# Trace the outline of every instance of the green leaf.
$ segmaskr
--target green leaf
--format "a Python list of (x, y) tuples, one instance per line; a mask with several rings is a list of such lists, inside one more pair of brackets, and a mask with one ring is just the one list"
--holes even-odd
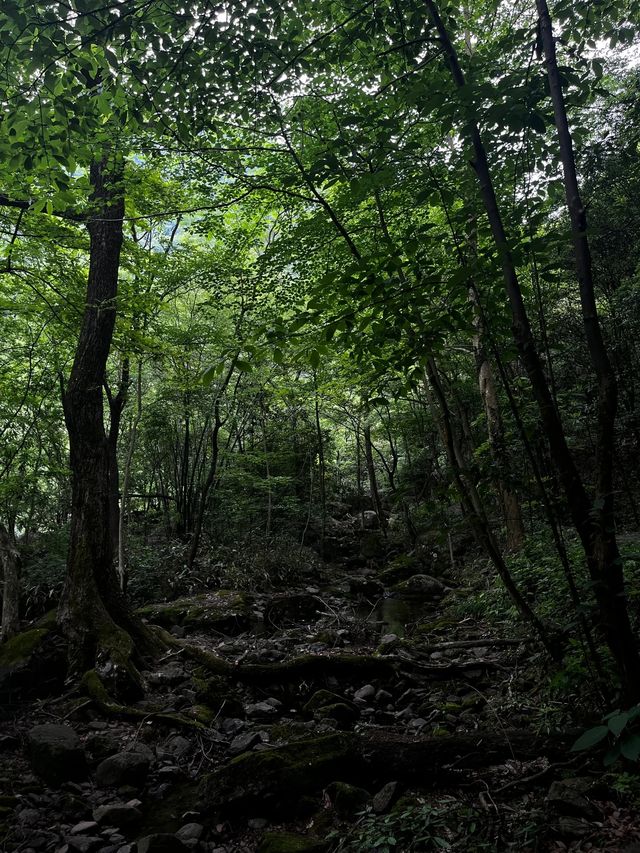
[(607, 737), (609, 733), (609, 729), (608, 726), (601, 725), (588, 730), (576, 740), (571, 749), (571, 751), (579, 751), (587, 749), (599, 743)]
[(250, 362), (243, 360), (238, 359), (235, 364), (235, 367), (241, 372), (249, 373), (253, 370), (253, 366)]
[(608, 721), (608, 726), (611, 731), (617, 738), (629, 722), (629, 713), (622, 712), (612, 717)]
[(630, 761), (638, 761), (640, 754), (640, 735), (636, 734), (632, 734), (622, 740), (619, 746), (621, 754)]

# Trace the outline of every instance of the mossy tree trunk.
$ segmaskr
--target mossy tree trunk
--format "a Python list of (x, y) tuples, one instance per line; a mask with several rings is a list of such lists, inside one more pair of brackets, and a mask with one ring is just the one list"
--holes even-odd
[(115, 568), (110, 511), (109, 475), (110, 471), (109, 444), (104, 424), (103, 391), (105, 372), (115, 324), (120, 251), (123, 237), (124, 199), (122, 189), (122, 162), (115, 165), (106, 158), (91, 166), (92, 206), (88, 227), (90, 238), (90, 256), (86, 306), (71, 373), (63, 399), (65, 419), (69, 437), (72, 487), (72, 511), (67, 576), (57, 618), (69, 642), (70, 668), (79, 671), (95, 666), (100, 674), (109, 674), (111, 683), (125, 691), (140, 682), (132, 660), (135, 651), (142, 655), (153, 652), (155, 644), (149, 632), (130, 611), (119, 584)]

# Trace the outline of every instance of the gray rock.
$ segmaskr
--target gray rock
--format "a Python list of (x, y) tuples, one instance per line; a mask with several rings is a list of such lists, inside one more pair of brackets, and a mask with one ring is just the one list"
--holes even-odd
[(249, 829), (256, 830), (260, 830), (265, 829), (269, 822), (264, 818), (250, 818), (247, 823)]
[(355, 699), (365, 701), (370, 699), (374, 697), (376, 693), (376, 690), (374, 686), (370, 684), (367, 684), (355, 692), (354, 697)]
[(104, 826), (120, 828), (128, 828), (133, 826), (140, 821), (142, 814), (135, 805), (127, 803), (120, 802), (111, 804), (99, 806), (93, 810), (93, 815), (94, 819), (99, 825)]
[(104, 845), (104, 839), (96, 836), (77, 835), (75, 836), (67, 836), (65, 840), (68, 846), (70, 853), (89, 853)]
[(198, 840), (202, 837), (204, 830), (204, 826), (199, 823), (192, 822), (185, 825), (175, 834), (181, 841), (185, 841), (193, 839)]
[(235, 736), (229, 746), (229, 752), (233, 755), (238, 755), (249, 750), (258, 743), (261, 743), (261, 737), (259, 733), (255, 732), (249, 732)]
[(55, 724), (44, 724), (32, 728), (27, 735), (31, 766), (32, 770), (49, 784), (53, 786), (58, 786), (68, 781), (77, 781), (86, 778), (87, 768), (85, 757), (79, 737), (70, 726)]
[(274, 717), (278, 715), (278, 709), (268, 702), (266, 701), (261, 701), (261, 702), (250, 704), (245, 707), (245, 710), (248, 718), (252, 719), (256, 719)]
[(192, 742), (186, 738), (180, 735), (176, 735), (170, 739), (167, 745), (167, 750), (178, 757), (185, 755), (192, 748)]
[(186, 853), (189, 849), (176, 835), (165, 833), (158, 833), (143, 837), (137, 841), (137, 853)]
[(86, 834), (96, 829), (98, 825), (96, 821), (81, 821), (72, 827), (70, 831), (70, 835), (82, 834)]
[(150, 762), (148, 757), (138, 752), (123, 752), (109, 757), (100, 763), (96, 770), (96, 780), (99, 785), (110, 787), (117, 787), (125, 785), (136, 787), (142, 786), (146, 780), (149, 769)]

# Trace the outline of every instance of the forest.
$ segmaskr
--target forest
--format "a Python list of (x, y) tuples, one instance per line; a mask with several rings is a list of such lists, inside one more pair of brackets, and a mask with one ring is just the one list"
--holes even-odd
[(406, 853), (506, 851), (638, 853), (640, 844), (640, 4), (636, 0), (112, 0), (2, 0), (0, 18), (0, 850), (12, 853)]

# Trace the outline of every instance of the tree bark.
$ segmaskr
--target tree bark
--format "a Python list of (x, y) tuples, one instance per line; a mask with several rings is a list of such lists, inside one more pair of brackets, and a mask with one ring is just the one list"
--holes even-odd
[(4, 525), (0, 523), (0, 560), (3, 571), (3, 596), (1, 634), (1, 642), (5, 642), (18, 633), (19, 629), (20, 581), (20, 557), (14, 537)]
[(384, 512), (378, 488), (373, 455), (373, 450), (370, 425), (366, 424), (364, 428), (364, 435), (365, 457), (370, 489), (370, 494), (373, 506), (379, 521), (382, 531), (386, 533), (388, 526), (388, 522)]
[(69, 663), (72, 671), (86, 670), (94, 666), (109, 680), (115, 690), (124, 694), (136, 692), (140, 687), (139, 675), (132, 659), (135, 651), (144, 656), (156, 650), (157, 644), (139, 619), (132, 614), (119, 585), (114, 564), (113, 542), (110, 521), (108, 438), (104, 428), (103, 391), (106, 366), (115, 325), (120, 251), (123, 238), (124, 197), (121, 185), (123, 174), (121, 162), (109, 166), (106, 156), (102, 161), (92, 163), (90, 170), (92, 212), (87, 224), (90, 237), (90, 253), (86, 305), (70, 377), (63, 398), (64, 414), (69, 438), (72, 491), (72, 512), (66, 581), (58, 612), (58, 620), (69, 641)]

